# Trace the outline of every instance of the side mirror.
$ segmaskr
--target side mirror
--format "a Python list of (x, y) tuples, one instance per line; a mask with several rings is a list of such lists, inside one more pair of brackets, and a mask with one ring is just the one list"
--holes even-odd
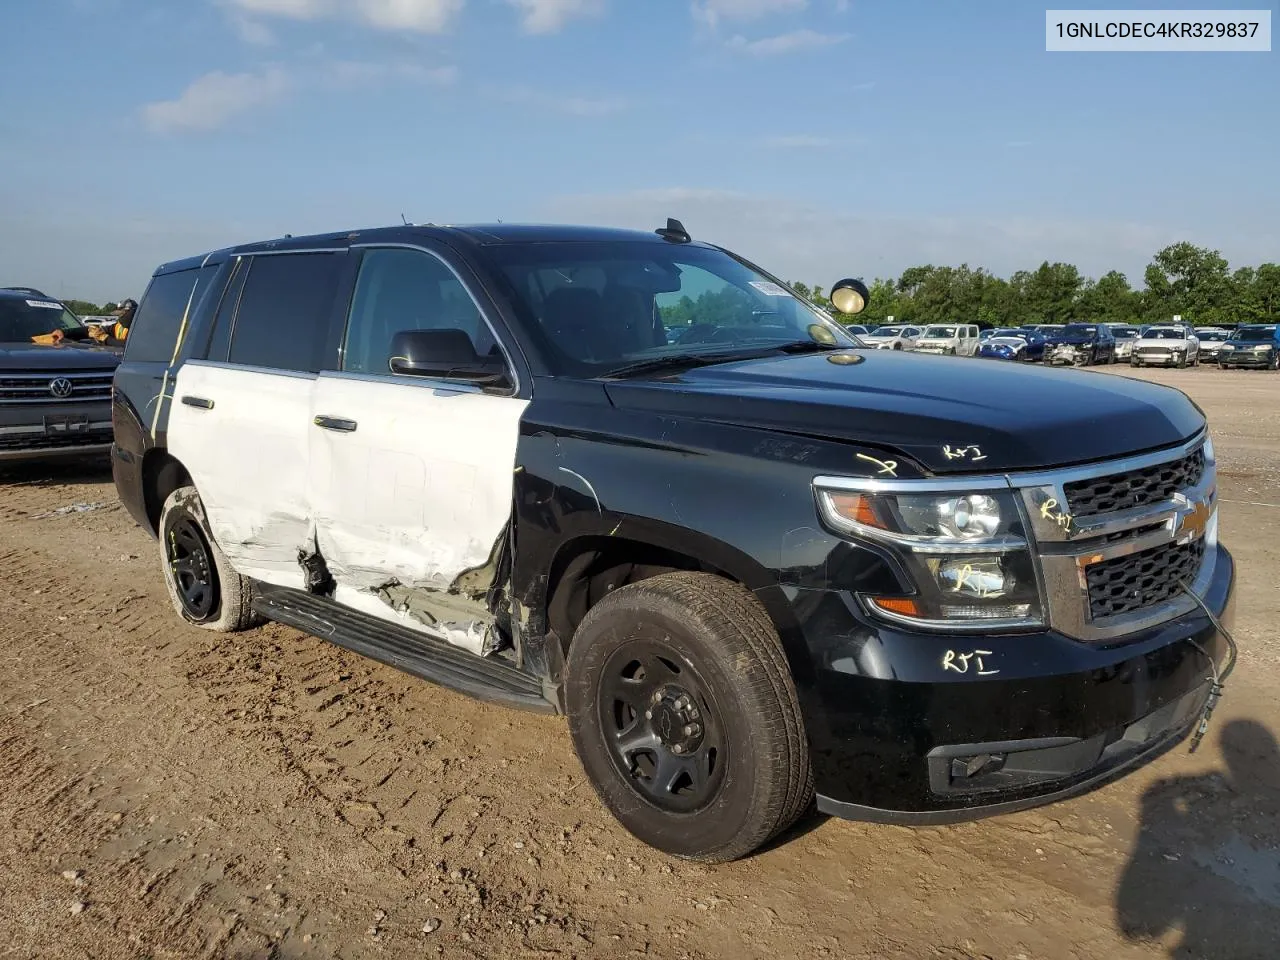
[(460, 329), (400, 331), (394, 335), (391, 342), (389, 368), (393, 374), (459, 380), (479, 385), (494, 386), (507, 382), (504, 360), (499, 356), (481, 356), (477, 354), (470, 337)]
[(869, 302), (870, 294), (868, 288), (861, 280), (847, 278), (839, 281), (832, 288), (828, 298), (832, 304), (840, 313), (848, 315), (858, 314), (864, 310)]

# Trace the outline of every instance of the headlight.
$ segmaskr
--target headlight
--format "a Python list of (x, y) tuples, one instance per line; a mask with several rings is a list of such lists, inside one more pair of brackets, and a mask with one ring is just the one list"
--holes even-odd
[(1012, 491), (994, 481), (992, 488), (910, 492), (911, 481), (895, 484), (891, 490), (879, 482), (837, 478), (818, 478), (814, 483), (821, 518), (834, 533), (889, 549), (909, 574), (914, 590), (903, 596), (858, 596), (870, 614), (889, 620), (941, 630), (1037, 626), (1043, 622), (1039, 588), (1027, 541), (1021, 507)]

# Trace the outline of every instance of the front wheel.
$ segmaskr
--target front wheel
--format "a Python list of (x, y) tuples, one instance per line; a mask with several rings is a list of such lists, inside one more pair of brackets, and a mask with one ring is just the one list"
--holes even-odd
[(1279, 352), (1274, 353), (1269, 365), (1269, 369), (1273, 371), (1280, 370), (1280, 350)]
[(239, 632), (263, 621), (251, 608), (251, 582), (233, 569), (211, 535), (199, 495), (193, 486), (185, 486), (174, 491), (167, 499), (162, 509), (159, 527), (159, 548), (165, 582), (171, 600), (178, 614), (188, 622), (213, 632)]
[(755, 598), (742, 586), (712, 575), (681, 572), (659, 576), (614, 590), (590, 610), (573, 636), (566, 667), (566, 703), (571, 733), (585, 772), (605, 806), (637, 839), (674, 856), (706, 862), (724, 862), (743, 857), (791, 825), (809, 807), (814, 793), (808, 746), (795, 688), (774, 626)]

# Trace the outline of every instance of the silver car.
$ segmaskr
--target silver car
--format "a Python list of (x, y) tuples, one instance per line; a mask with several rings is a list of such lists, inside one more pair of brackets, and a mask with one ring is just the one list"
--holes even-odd
[(1134, 345), (1140, 335), (1140, 331), (1138, 327), (1128, 324), (1110, 324), (1109, 327), (1116, 341), (1115, 352), (1115, 358), (1116, 362), (1127, 361), (1131, 358)]
[(909, 325), (888, 325), (879, 327), (860, 337), (867, 344), (877, 349), (912, 350), (921, 332), (921, 328)]

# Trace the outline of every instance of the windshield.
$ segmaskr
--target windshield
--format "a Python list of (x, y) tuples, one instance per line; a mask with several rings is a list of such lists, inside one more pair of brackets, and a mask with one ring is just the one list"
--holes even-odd
[(1067, 324), (1060, 332), (1062, 336), (1085, 337), (1091, 337), (1096, 335), (1098, 329), (1096, 325), (1088, 324)]
[(1112, 328), (1113, 336), (1117, 339), (1126, 339), (1138, 337), (1138, 330), (1131, 328)]
[(955, 326), (942, 326), (932, 325), (925, 328), (922, 335), (923, 339), (936, 338), (953, 338), (957, 335)]
[(522, 317), (545, 350), (547, 362), (555, 374), (588, 377), (666, 357), (725, 357), (799, 343), (812, 347), (855, 347), (861, 342), (828, 316), (804, 303), (775, 281), (720, 250), (697, 246), (636, 241), (508, 243), (485, 248), (510, 284)]
[(875, 329), (869, 336), (891, 338), (899, 336), (905, 328), (893, 326), (894, 327), (880, 327)]
[(1245, 328), (1235, 332), (1230, 339), (1239, 341), (1256, 342), (1272, 340), (1275, 336), (1275, 328)]
[(1178, 340), (1185, 339), (1185, 335), (1183, 331), (1176, 329), (1166, 329), (1154, 328), (1147, 331), (1144, 335), (1144, 339), (1167, 339)]
[(36, 299), (24, 299), (1, 297), (0, 302), (0, 342), (29, 342), (34, 337), (47, 335), (59, 330), (69, 339), (81, 339), (86, 331), (84, 325), (60, 303)]
[(1227, 340), (1229, 335), (1223, 331), (1206, 331), (1197, 333), (1197, 339), (1204, 341), (1223, 341)]

